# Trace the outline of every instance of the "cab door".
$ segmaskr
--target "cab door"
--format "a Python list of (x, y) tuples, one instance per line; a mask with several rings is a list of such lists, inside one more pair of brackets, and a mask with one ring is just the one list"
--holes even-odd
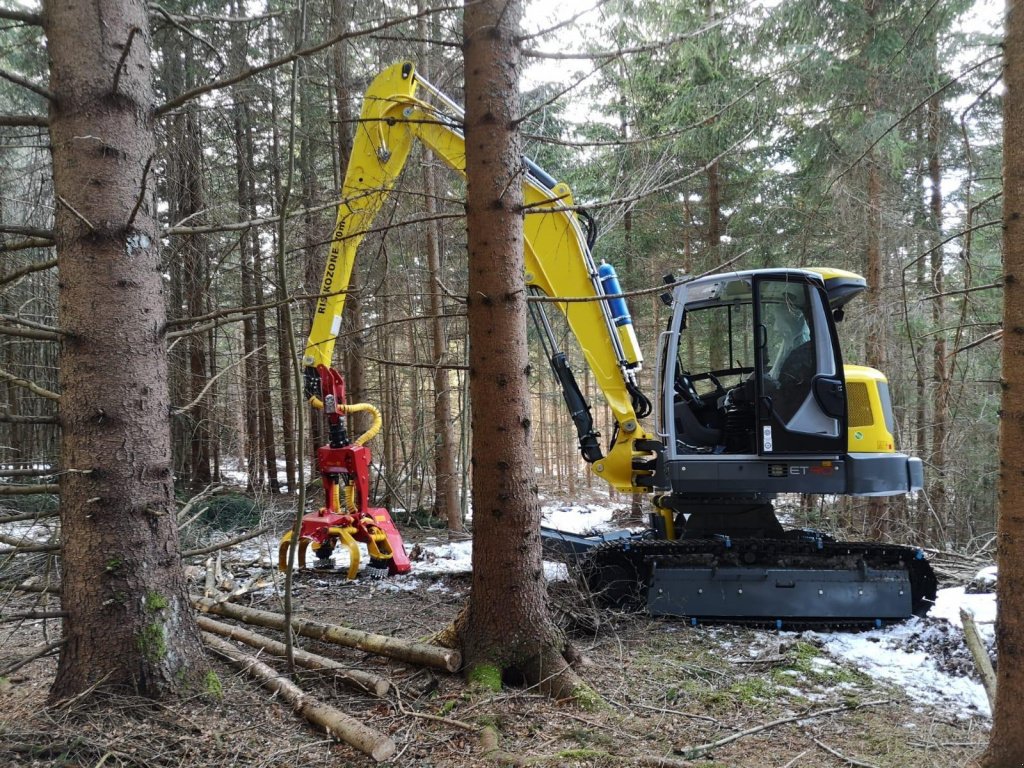
[(834, 324), (823, 287), (805, 275), (776, 274), (757, 277), (754, 282), (755, 303), (754, 316), (756, 342), (757, 444), (761, 455), (799, 454), (839, 454), (845, 451), (846, 421), (846, 395), (841, 356)]

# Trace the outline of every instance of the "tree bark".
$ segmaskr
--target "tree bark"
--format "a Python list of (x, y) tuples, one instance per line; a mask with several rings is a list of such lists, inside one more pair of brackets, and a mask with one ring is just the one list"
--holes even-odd
[(982, 763), (990, 768), (1024, 764), (1024, 728), (1020, 728), (1022, 703), (1024, 699), (1024, 484), (1020, 481), (1024, 468), (1024, 143), (1021, 139), (1024, 131), (1024, 7), (1019, 0), (1012, 0), (1007, 4), (1006, 37), (1004, 46), (1003, 209), (1003, 247), (1004, 281), (1002, 392), (1000, 431), (999, 516), (997, 530), (997, 560), (999, 568), (999, 586), (997, 600), (996, 642), (999, 653), (996, 694), (990, 743)]
[(527, 339), (527, 297), (524, 281), (523, 239), (522, 156), (517, 120), (520, 55), (516, 41), (523, 10), (522, 0), (480, 0), (465, 3), (463, 28), (466, 81), (466, 158), (469, 267), (467, 303), (470, 347), (470, 386), (473, 409), (472, 491), (474, 520), (472, 587), (468, 607), (459, 634), (470, 678), (495, 688), (502, 672), (515, 673), (557, 697), (574, 696), (581, 685), (561, 655), (566, 643), (549, 616), (541, 557), (540, 508), (534, 475)]
[(154, 158), (154, 105), (147, 10), (142, 0), (97, 0), (91, 3), (47, 2), (44, 6), (51, 76), (50, 133), (56, 213), (55, 228), (59, 275), (59, 315), (62, 330), (60, 370), (62, 439), (61, 466), (92, 471), (61, 475), (62, 595), (65, 640), (51, 694), (54, 700), (72, 696), (95, 686), (161, 697), (195, 681), (204, 665), (200, 639), (191, 612), (180, 561), (172, 485), (167, 354), (165, 346), (165, 298), (152, 200), (153, 179), (146, 173)]

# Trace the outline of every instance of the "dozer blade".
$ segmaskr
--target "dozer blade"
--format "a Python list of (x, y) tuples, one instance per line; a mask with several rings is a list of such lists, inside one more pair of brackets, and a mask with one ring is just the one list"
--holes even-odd
[(645, 608), (651, 615), (687, 618), (697, 622), (721, 622), (795, 628), (869, 627), (925, 614), (934, 601), (937, 583), (933, 571), (918, 549), (891, 545), (839, 542), (803, 535), (780, 539), (731, 539), (727, 537), (673, 541), (657, 540), (610, 541), (594, 547), (580, 559), (581, 573), (591, 591), (606, 603), (623, 608)]
[(711, 620), (727, 619), (783, 622), (817, 620), (891, 621), (909, 617), (912, 613), (910, 581), (906, 570), (859, 570), (735, 568), (655, 568), (652, 574), (646, 602), (649, 613), (656, 616), (675, 616)]

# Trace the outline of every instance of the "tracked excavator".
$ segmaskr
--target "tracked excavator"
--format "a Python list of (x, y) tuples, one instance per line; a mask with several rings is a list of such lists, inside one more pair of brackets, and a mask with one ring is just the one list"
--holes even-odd
[[(896, 545), (837, 541), (817, 531), (783, 528), (772, 502), (781, 494), (889, 496), (919, 491), (924, 483), (921, 460), (896, 451), (888, 382), (880, 371), (844, 363), (836, 330), (847, 303), (868, 287), (862, 276), (836, 269), (765, 269), (723, 273), (688, 280), (667, 276), (663, 300), (672, 307), (671, 321), (657, 340), (656, 393), (653, 404), (637, 383), (644, 358), (613, 266), (593, 259), (596, 225), (566, 186), (527, 158), (523, 159), (525, 282), (532, 292), (569, 301), (531, 302), (531, 311), (577, 432), (581, 455), (593, 473), (620, 491), (651, 495), (653, 509), (647, 529), (582, 537), (544, 528), (545, 549), (567, 558), (596, 594), (616, 605), (644, 606), (649, 613), (705, 621), (733, 621), (780, 626), (868, 626), (924, 613), (935, 598), (936, 578), (920, 550)], [(392, 191), (416, 141), (460, 174), (466, 166), (462, 108), (419, 75), (411, 62), (401, 62), (379, 73), (365, 93), (329, 256), (304, 360), (310, 398), (331, 414), (343, 396), (328, 370), (352, 269), (360, 243)], [(592, 412), (557, 341), (545, 307), (556, 307), (563, 315), (615, 420), (606, 445), (595, 428)], [(319, 457), (329, 498), (348, 482), (330, 446)], [(330, 523), (312, 519), (306, 531), (318, 555), (333, 542)], [(399, 572), (400, 537), (371, 555), (374, 563)], [(361, 490), (347, 509), (357, 512), (366, 503)], [(364, 539), (388, 541), (371, 527)], [(327, 517), (346, 511), (337, 499)], [(643, 425), (653, 415), (654, 432)]]

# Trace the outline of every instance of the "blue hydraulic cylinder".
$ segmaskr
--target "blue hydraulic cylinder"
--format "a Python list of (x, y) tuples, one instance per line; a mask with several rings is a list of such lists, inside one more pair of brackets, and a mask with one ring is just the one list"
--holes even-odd
[(617, 296), (608, 300), (609, 309), (625, 355), (625, 361), (628, 366), (638, 370), (642, 364), (643, 359), (632, 323), (632, 319), (625, 299), (621, 296), (622, 290), (614, 266), (603, 261), (598, 268), (598, 277), (603, 293), (608, 296)]

